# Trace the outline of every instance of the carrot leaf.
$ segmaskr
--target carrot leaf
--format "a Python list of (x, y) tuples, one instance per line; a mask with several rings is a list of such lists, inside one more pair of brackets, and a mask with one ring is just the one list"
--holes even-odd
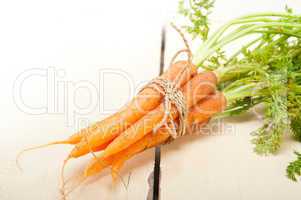
[(191, 0), (187, 1), (181, 0), (178, 5), (178, 12), (186, 18), (189, 24), (184, 26), (184, 27), (193, 37), (194, 38), (198, 36), (203, 40), (206, 40), (208, 36), (209, 28), (208, 15), (210, 14), (214, 4), (214, 0)]
[(297, 158), (297, 159), (289, 163), (289, 164), (286, 170), (287, 174), (287, 177), (292, 180), (295, 181), (297, 181), (297, 176), (301, 176), (301, 153), (295, 151), (294, 153), (296, 154)]

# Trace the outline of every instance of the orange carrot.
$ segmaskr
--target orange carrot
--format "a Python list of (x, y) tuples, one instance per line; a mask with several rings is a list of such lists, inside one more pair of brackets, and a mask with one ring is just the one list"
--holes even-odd
[(112, 141), (113, 140), (109, 141), (100, 145), (96, 147), (95, 147), (93, 151), (96, 152), (104, 150)]
[(101, 158), (103, 157), (93, 158), (92, 162), (89, 163), (84, 172), (84, 177), (86, 177), (94, 175), (98, 173), (107, 167), (111, 165), (114, 159), (114, 156), (104, 159)]
[[(76, 146), (71, 153), (70, 156), (75, 158), (87, 154), (91, 148), (94, 152), (94, 148), (113, 139), (150, 111), (156, 108), (160, 103), (163, 96), (156, 90), (152, 88), (147, 87), (140, 92), (131, 102), (118, 112), (109, 118), (97, 123), (96, 125), (89, 129), (89, 133), (87, 141), (83, 140), (78, 144)], [(179, 87), (183, 85), (188, 81), (196, 74), (196, 66), (191, 66), (189, 67), (187, 61), (179, 61), (172, 65), (170, 69), (161, 76), (161, 77), (172, 81), (177, 79)]]
[(204, 99), (191, 109), (187, 118), (188, 124), (197, 123), (203, 122), (204, 120), (209, 118), (213, 115), (224, 110), (226, 106), (226, 99), (222, 92), (217, 92), (213, 95), (211, 95)]
[[(218, 92), (216, 94), (206, 98), (200, 103), (192, 108), (189, 112), (187, 124), (188, 127), (196, 123), (202, 126), (208, 123), (211, 116), (225, 109), (226, 105), (226, 98), (222, 93)], [(117, 175), (124, 163), (136, 154), (143, 151), (144, 149), (153, 147), (165, 142), (168, 139), (163, 137), (168, 134), (167, 129), (160, 129), (154, 134), (162, 135), (157, 137), (161, 139), (151, 139), (146, 148), (144, 148), (142, 144), (139, 148), (138, 142), (131, 146), (127, 149), (115, 155), (112, 163), (111, 172), (112, 178), (114, 182), (118, 178)], [(153, 134), (148, 134), (147, 136), (151, 135), (152, 136)]]
[[(116, 179), (119, 170), (123, 163), (131, 157), (145, 149), (150, 148), (159, 144), (165, 142), (170, 135), (167, 129), (162, 127), (155, 133), (149, 133), (141, 139), (126, 149), (114, 155), (110, 156), (106, 158), (101, 157), (97, 159), (93, 159), (86, 169), (85, 174), (86, 177), (98, 173), (107, 166), (112, 165), (112, 175), (113, 179)], [(198, 123), (203, 125), (206, 124), (211, 116), (218, 112), (222, 111), (225, 107), (226, 103), (225, 98), (223, 94), (218, 91), (216, 94), (208, 97), (200, 102), (189, 111), (188, 119), (187, 124), (188, 128), (192, 123)], [(104, 160), (105, 166), (98, 160)]]
[[(21, 170), (21, 167), (19, 163), (19, 160), (22, 154), (28, 151), (36, 150), (37, 149), (47, 147), (51, 145), (66, 144), (68, 144), (73, 145), (77, 143), (82, 139), (88, 136), (88, 131), (85, 129), (83, 129), (78, 132), (70, 136), (68, 139), (60, 141), (56, 141), (45, 144), (40, 145), (24, 149), (17, 154), (16, 159), (16, 163), (17, 167)], [(103, 143), (104, 144), (98, 146), (93, 149), (93, 151), (100, 151), (104, 149), (108, 146), (111, 141), (107, 141), (109, 142)]]
[[(108, 146), (104, 151), (103, 156), (104, 158), (117, 153), (121, 151), (126, 148), (140, 139), (145, 135), (153, 130), (153, 129), (162, 119), (164, 115), (164, 105), (162, 102), (158, 107), (150, 112), (135, 123), (116, 138)], [(186, 100), (187, 107), (188, 109), (194, 105), (199, 101), (211, 94), (215, 91), (215, 85), (217, 81), (215, 74), (211, 72), (204, 72), (206, 73), (201, 73), (197, 75), (188, 82), (182, 89), (183, 95), (185, 96)], [(175, 119), (178, 115), (176, 108), (172, 105), (171, 112), (171, 118)], [(96, 144), (90, 143), (91, 146)]]
[[(112, 140), (132, 124), (138, 120), (145, 115), (145, 114), (159, 105), (163, 96), (160, 92), (150, 87), (146, 87), (127, 105), (123, 107), (120, 111), (113, 115), (83, 130), (84, 134), (75, 134), (74, 140), (80, 140), (79, 144), (77, 144), (72, 151), (64, 161), (61, 170), (61, 190), (64, 191), (65, 182), (64, 179), (64, 170), (67, 163), (70, 158), (75, 158), (80, 156), (86, 154), (91, 151), (96, 151), (98, 147)], [(160, 77), (172, 81), (176, 80), (179, 87), (185, 84), (197, 72), (196, 67), (190, 64), (186, 61), (180, 61), (173, 64), (173, 65)]]
[(115, 155), (112, 163), (111, 174), (114, 182), (116, 180), (118, 176), (117, 176), (120, 169), (124, 163), (124, 162), (128, 160), (133, 156), (145, 150), (146, 149), (151, 148), (157, 145), (164, 143), (170, 136), (169, 132), (165, 128), (161, 128), (155, 133), (150, 133), (145, 136), (140, 140), (132, 145), (130, 147)]
[(149, 133), (151, 134), (148, 134), (140, 140), (135, 143), (128, 148), (121, 152), (113, 156), (103, 159), (102, 155), (98, 158), (93, 158), (92, 162), (89, 164), (84, 173), (86, 177), (89, 176), (96, 174), (94, 173), (99, 173), (101, 170), (110, 165), (116, 161), (120, 162), (122, 161), (118, 158), (122, 158), (122, 160), (126, 160), (132, 156), (130, 155), (134, 155), (145, 149), (149, 148), (157, 144), (159, 144), (165, 141), (170, 136), (168, 132), (165, 128), (160, 128), (155, 134)]
[[(91, 138), (100, 137), (103, 141), (97, 146), (105, 145), (117, 136), (121, 132), (127, 128), (136, 121), (149, 111), (153, 109), (159, 105), (162, 95), (155, 90), (151, 88), (146, 88), (140, 93), (126, 106), (114, 115), (108, 117), (101, 121), (97, 122), (90, 126), (79, 131), (68, 138), (64, 140), (60, 141), (56, 141), (45, 144), (27, 148), (21, 151), (17, 156), (16, 161), (19, 167), (18, 160), (19, 158), (24, 152), (53, 145), (62, 144), (69, 144), (74, 145), (80, 142), (83, 138), (87, 137), (91, 134), (95, 135)], [(187, 61), (178, 61), (171, 66), (166, 72), (161, 75), (161, 77), (172, 81), (176, 79), (178, 80), (179, 86), (181, 86), (187, 82), (191, 77), (195, 75), (197, 71), (196, 67), (187, 63)], [(98, 151), (97, 147), (93, 146), (92, 151)], [(85, 140), (81, 143), (86, 143)], [(78, 145), (81, 146), (82, 144)]]

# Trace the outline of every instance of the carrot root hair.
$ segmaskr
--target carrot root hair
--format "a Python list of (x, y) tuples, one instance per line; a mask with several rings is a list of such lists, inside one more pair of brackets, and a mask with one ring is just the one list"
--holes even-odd
[(124, 187), (127, 192), (128, 190), (128, 188), (130, 183), (131, 175), (131, 171), (129, 174), (127, 181), (125, 181), (119, 172), (119, 169), (114, 169), (112, 166), (111, 170), (111, 174), (113, 182), (113, 184), (116, 184), (117, 183), (117, 179), (119, 179)]
[(64, 141), (59, 141), (51, 142), (46, 144), (30, 147), (22, 150), (17, 154), (15, 162), (17, 167), (21, 172), (23, 171), (21, 166), (20, 163), (20, 159), (23, 154), (29, 151), (35, 150), (38, 149), (47, 147), (53, 145), (64, 144), (68, 144), (70, 143), (66, 140), (62, 140)]
[[(69, 195), (80, 186), (81, 186), (86, 179), (88, 177), (84, 177), (82, 174), (78, 176), (75, 178), (79, 178), (78, 179), (77, 183), (71, 186), (69, 190), (66, 189), (66, 186), (64, 190), (64, 195), (63, 195), (65, 199), (63, 200), (67, 200), (66, 199), (68, 196)], [(65, 183), (67, 183), (66, 181)]]
[(70, 159), (69, 155), (64, 161), (62, 167), (61, 166), (60, 177), (60, 191), (62, 198), (62, 200), (66, 200), (67, 194), (66, 196), (65, 189), (65, 185), (66, 183), (64, 174), (66, 165), (67, 165), (67, 163)]
[[(60, 187), (60, 191), (62, 198), (62, 200), (66, 200), (69, 195), (80, 186), (82, 185), (87, 178), (87, 177), (84, 176), (84, 174), (80, 174), (76, 176), (72, 176), (67, 179), (65, 179), (64, 171), (67, 163), (70, 158), (72, 157), (68, 157), (67, 160), (66, 158), (61, 169), (61, 175), (60, 180), (61, 184)], [(70, 183), (70, 185), (71, 186), (67, 187), (69, 183)], [(75, 184), (73, 184), (71, 183), (75, 182)]]
[[(60, 178), (60, 191), (62, 198), (62, 200), (66, 200), (67, 196), (69, 195), (85, 181), (87, 177), (83, 176), (85, 175), (80, 175), (75, 178), (79, 177), (79, 181), (67, 191), (66, 188), (66, 183), (70, 181), (71, 182), (72, 177), (66, 181), (64, 173), (67, 162), (72, 158), (70, 154), (64, 161), (64, 162), (61, 169)], [(83, 139), (86, 141), (88, 146), (89, 146), (89, 150), (92, 155), (95, 159), (99, 159), (93, 151), (89, 143), (86, 134)]]

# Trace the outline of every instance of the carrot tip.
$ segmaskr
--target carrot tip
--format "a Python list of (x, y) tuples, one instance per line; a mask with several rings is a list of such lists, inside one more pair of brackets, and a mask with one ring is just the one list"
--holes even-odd
[(130, 183), (131, 175), (131, 171), (128, 176), (127, 181), (125, 181), (119, 172), (119, 167), (115, 169), (113, 166), (111, 169), (112, 184), (114, 185), (117, 184), (118, 180), (119, 179), (127, 192)]
[(20, 159), (20, 153), (16, 156), (15, 163), (16, 165), (18, 170), (19, 170), (22, 174), (23, 170), (21, 166), (19, 161)]
[(118, 174), (117, 173), (114, 169), (111, 169), (111, 171), (112, 183), (115, 184), (117, 183)]
[(63, 200), (65, 200), (67, 196), (65, 192), (65, 182), (64, 173), (66, 165), (70, 158), (70, 156), (68, 156), (64, 161), (61, 169), (60, 178), (61, 185), (60, 188), (60, 192)]
[(16, 158), (16, 162), (15, 162), (17, 167), (21, 172), (23, 171), (19, 161), (21, 156), (26, 152), (42, 148), (47, 147), (51, 145), (64, 144), (68, 144), (70, 143), (66, 140), (62, 140), (64, 141), (57, 141), (45, 144), (32, 147), (27, 148), (22, 150), (17, 154)]
[(71, 187), (68, 191), (64, 190), (63, 189), (64, 198), (65, 198), (69, 195), (83, 183), (86, 179), (87, 178), (81, 175), (76, 177), (80, 178), (78, 179), (80, 180), (76, 183), (78, 184), (76, 184), (72, 187), (71, 185)]

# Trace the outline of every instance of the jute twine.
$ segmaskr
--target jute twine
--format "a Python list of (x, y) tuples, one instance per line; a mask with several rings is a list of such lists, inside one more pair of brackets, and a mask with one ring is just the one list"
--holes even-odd
[[(163, 102), (164, 104), (164, 115), (162, 119), (153, 129), (153, 133), (156, 133), (159, 128), (165, 126), (171, 135), (172, 139), (176, 139), (177, 137), (182, 136), (186, 134), (186, 124), (188, 111), (185, 97), (180, 89), (179, 81), (182, 74), (192, 66), (192, 54), (188, 43), (184, 35), (180, 29), (173, 24), (171, 25), (180, 35), (185, 45), (186, 49), (179, 50), (173, 57), (170, 63), (169, 67), (174, 64), (177, 57), (182, 53), (187, 53), (187, 63), (181, 72), (179, 72), (175, 80), (173, 81), (159, 77), (154, 79), (144, 87), (141, 89), (147, 88), (151, 88), (157, 91), (164, 96)], [(176, 126), (172, 116), (171, 110), (173, 104), (179, 114), (179, 124), (180, 125)]]

